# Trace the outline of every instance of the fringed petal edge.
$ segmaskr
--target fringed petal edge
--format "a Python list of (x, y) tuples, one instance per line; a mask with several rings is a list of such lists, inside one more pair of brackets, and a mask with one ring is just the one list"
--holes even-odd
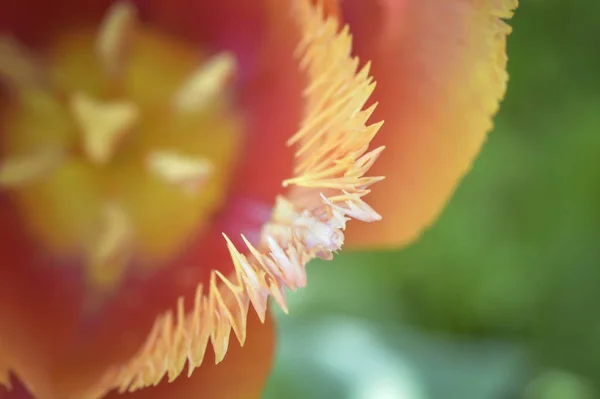
[(179, 376), (188, 363), (188, 375), (201, 365), (210, 341), (217, 363), (223, 360), (227, 351), (232, 329), (241, 345), (245, 343), (248, 311), (251, 304), (260, 319), (264, 321), (269, 296), (286, 312), (285, 288), (294, 290), (306, 286), (305, 265), (314, 258), (329, 259), (343, 246), (346, 222), (352, 218), (371, 223), (382, 218), (361, 198), (370, 192), (369, 186), (383, 177), (364, 177), (384, 148), (368, 149), (369, 144), (383, 123), (366, 124), (375, 107), (363, 109), (375, 86), (370, 76), (368, 64), (359, 70), (359, 59), (352, 57), (352, 38), (347, 26), (341, 29), (335, 16), (326, 17), (322, 5), (313, 6), (311, 1), (295, 0), (294, 16), (298, 21), (302, 37), (296, 55), (308, 82), (305, 92), (305, 114), (299, 131), (288, 142), (296, 147), (296, 176), (283, 182), (288, 194), (278, 197), (271, 221), (263, 227), (260, 244), (255, 247), (242, 235), (246, 247), (242, 252), (224, 235), (235, 269), (235, 275), (227, 277), (214, 269), (207, 287), (200, 285), (197, 289), (192, 310), (186, 313), (183, 297), (179, 299), (176, 309), (158, 317), (151, 332), (140, 350), (126, 363), (108, 371), (85, 398), (98, 398), (112, 388), (124, 392), (157, 385), (166, 375), (170, 382)]

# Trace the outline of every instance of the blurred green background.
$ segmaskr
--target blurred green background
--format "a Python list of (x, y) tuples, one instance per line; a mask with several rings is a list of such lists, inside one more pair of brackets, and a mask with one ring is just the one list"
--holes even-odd
[(509, 90), (494, 130), (479, 159), (437, 223), (417, 243), (399, 252), (342, 254), (332, 262), (311, 262), (308, 288), (290, 295), (290, 316), (279, 315), (279, 346), (276, 366), (264, 395), (265, 399), (439, 399), (584, 399), (600, 397), (600, 246), (600, 80), (600, 0), (523, 0), (511, 24), (515, 29), (509, 40)]

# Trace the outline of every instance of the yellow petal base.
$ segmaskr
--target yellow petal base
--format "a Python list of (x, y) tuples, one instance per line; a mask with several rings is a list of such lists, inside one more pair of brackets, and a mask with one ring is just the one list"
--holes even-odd
[(196, 47), (149, 30), (137, 21), (135, 9), (127, 3), (115, 3), (98, 30), (74, 30), (52, 39), (44, 54), (32, 54), (8, 38), (0, 39), (0, 82), (9, 87), (11, 96), (0, 114), (1, 145), (0, 186), (14, 201), (29, 231), (45, 251), (59, 258), (75, 258), (84, 265), (84, 275), (94, 295), (109, 293), (122, 282), (133, 261), (139, 268), (153, 268), (166, 262), (186, 245), (191, 236), (198, 234), (221, 204), (238, 150), (240, 122), (231, 109), (227, 96), (229, 83), (235, 74), (236, 60), (230, 53), (203, 58)]

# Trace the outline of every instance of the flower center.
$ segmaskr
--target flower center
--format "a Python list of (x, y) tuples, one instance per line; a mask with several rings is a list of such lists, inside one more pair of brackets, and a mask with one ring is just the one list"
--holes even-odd
[(135, 9), (127, 3), (116, 3), (108, 12), (99, 29), (74, 29), (52, 39), (37, 59), (9, 38), (0, 38), (0, 83), (5, 83), (9, 92), (0, 114), (0, 188), (10, 195), (31, 234), (54, 256), (82, 259), (84, 277), (93, 292), (106, 293), (118, 286), (132, 265), (138, 270), (153, 268), (165, 263), (208, 225), (211, 216), (222, 203), (238, 149), (240, 125), (233, 111), (227, 93), (237, 64), (229, 52), (206, 57), (197, 48), (156, 32), (137, 21)]

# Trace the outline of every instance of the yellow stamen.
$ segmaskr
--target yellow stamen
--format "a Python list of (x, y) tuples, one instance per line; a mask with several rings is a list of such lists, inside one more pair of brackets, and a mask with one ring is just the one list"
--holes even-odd
[(0, 187), (9, 188), (19, 187), (37, 181), (45, 176), (58, 166), (62, 160), (64, 153), (58, 150), (49, 150), (42, 152), (33, 154), (26, 156), (7, 158), (0, 163)]
[(132, 227), (128, 218), (124, 210), (118, 205), (113, 203), (109, 203), (102, 206), (100, 217), (100, 225), (99, 234), (94, 243), (89, 254), (88, 265), (86, 269), (87, 276), (95, 289), (105, 290), (110, 288), (114, 288), (124, 277), (131, 252), (131, 243), (133, 235)]
[[(29, 231), (52, 255), (69, 256), (87, 248), (99, 235), (97, 217), (105, 201), (118, 201), (134, 231), (136, 263), (130, 265), (134, 274), (144, 269), (170, 266), (169, 260), (186, 247), (191, 237), (208, 228), (212, 214), (222, 206), (238, 153), (241, 124), (227, 97), (215, 90), (209, 106), (187, 113), (173, 109), (173, 100), (182, 89), (181, 84), (194, 74), (200, 62), (211, 61), (203, 77), (194, 78), (182, 98), (197, 93), (211, 98), (206, 79), (219, 87), (235, 69), (232, 56), (225, 53), (213, 59), (204, 57), (202, 48), (165, 35), (142, 23), (131, 21), (136, 12), (129, 3), (120, 3), (110, 8), (100, 31), (87, 26), (61, 29), (57, 37), (49, 37), (44, 50), (44, 64), (33, 64), (43, 74), (45, 86), (33, 85), (20, 89), (3, 104), (0, 120), (1, 139), (0, 188), (10, 188), (15, 202)], [(37, 151), (46, 148), (59, 148), (63, 150), (61, 162), (54, 170), (54, 161)], [(105, 66), (125, 63), (116, 79), (108, 75)], [(6, 54), (25, 53), (25, 49), (5, 41)], [(94, 276), (97, 272), (84, 272), (90, 278), (86, 287), (95, 290)], [(134, 42), (126, 33), (128, 24), (136, 24)], [(11, 56), (10, 61), (25, 59)], [(15, 73), (24, 68), (12, 68)]]
[[(171, 265), (181, 251), (186, 250), (191, 239), (205, 231), (223, 204), (240, 149), (241, 123), (228, 97), (221, 93), (236, 69), (236, 59), (228, 52), (209, 58), (197, 44), (183, 42), (142, 23), (131, 1), (116, 1), (107, 11), (100, 27), (83, 25), (63, 27), (44, 41), (43, 64), (36, 61), (21, 44), (0, 36), (0, 84), (18, 89), (3, 101), (0, 111), (0, 189), (8, 190), (23, 225), (49, 257), (70, 258), (82, 254), (85, 261), (78, 265), (85, 279), (85, 305), (100, 306), (108, 293), (118, 290), (124, 277)], [(174, 108), (175, 98), (181, 106)], [(57, 153), (46, 149), (61, 149)]]
[(236, 62), (234, 56), (230, 53), (224, 52), (214, 56), (195, 71), (182, 86), (176, 94), (173, 101), (176, 109), (188, 112), (202, 109), (215, 100), (221, 93), (234, 74), (236, 67)]
[(9, 84), (17, 88), (30, 86), (39, 83), (41, 79), (41, 73), (30, 56), (27, 51), (14, 40), (8, 37), (0, 37), (0, 79), (4, 80)]
[(134, 35), (137, 13), (135, 7), (130, 3), (126, 1), (122, 1), (112, 5), (102, 23), (98, 34), (96, 46), (100, 62), (109, 76), (114, 77), (119, 76), (125, 64), (130, 49), (130, 45)]
[(187, 192), (194, 193), (202, 186), (210, 175), (213, 169), (212, 164), (207, 159), (187, 157), (177, 153), (162, 151), (158, 151), (149, 155), (148, 160), (148, 166), (151, 171), (168, 183), (180, 186)]
[(110, 161), (120, 141), (135, 125), (139, 120), (140, 115), (138, 107), (133, 103), (126, 101), (117, 101), (109, 103), (102, 103), (93, 99), (82, 93), (77, 93), (71, 97), (71, 111), (81, 131), (84, 151), (91, 161), (98, 164), (104, 164)]

